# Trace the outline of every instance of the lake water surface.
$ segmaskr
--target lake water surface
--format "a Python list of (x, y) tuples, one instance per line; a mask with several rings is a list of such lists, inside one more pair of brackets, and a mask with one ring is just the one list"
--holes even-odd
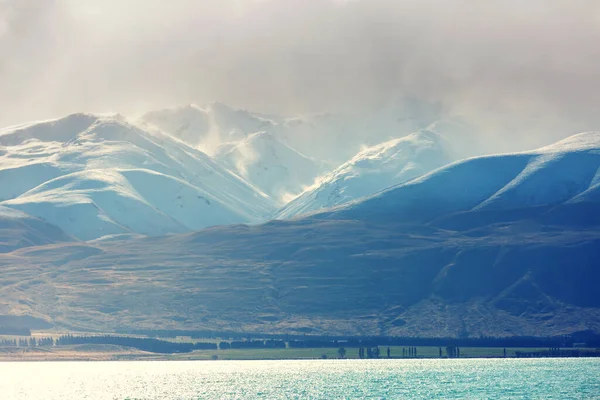
[(361, 398), (394, 399), (400, 398), (423, 399), (494, 399), (507, 398), (530, 399), (587, 399), (600, 398), (600, 359), (483, 359), (431, 360), (317, 360), (295, 361), (192, 361), (90, 362), (22, 362), (0, 363), (0, 399), (65, 399), (229, 399), (281, 399), (308, 398), (312, 399)]

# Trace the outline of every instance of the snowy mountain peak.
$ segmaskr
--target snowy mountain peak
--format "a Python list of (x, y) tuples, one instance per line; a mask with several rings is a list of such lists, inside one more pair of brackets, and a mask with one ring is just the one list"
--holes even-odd
[(364, 149), (351, 159), (349, 163), (354, 163), (361, 162), (368, 159), (381, 160), (387, 162), (391, 161), (390, 158), (405, 157), (411, 154), (415, 154), (418, 152), (423, 152), (433, 148), (439, 148), (443, 147), (444, 139), (437, 133), (427, 130), (421, 130), (404, 137), (390, 140)]
[(328, 167), (325, 163), (320, 163), (300, 153), (283, 142), (270, 132), (262, 131), (250, 135), (241, 141), (222, 145), (215, 156), (219, 160), (230, 169), (267, 194), (279, 204), (284, 204), (314, 182), (315, 178), (324, 172)]
[(148, 132), (118, 116), (103, 117), (78, 114), (57, 120), (21, 126), (16, 129), (2, 131), (0, 142), (3, 146), (0, 155), (0, 205), (38, 217), (58, 226), (69, 235), (86, 240), (112, 234), (135, 233), (154, 235), (195, 230), (211, 225), (260, 222), (276, 207), (269, 198), (203, 153), (162, 132)]
[(78, 134), (92, 126), (100, 117), (92, 114), (79, 113), (69, 115), (65, 117), (51, 120), (42, 121), (5, 128), (0, 131), (0, 146), (11, 146), (21, 144), (28, 140), (36, 140), (44, 142), (65, 142), (74, 139)]
[(202, 143), (210, 139), (214, 136), (214, 132), (211, 132), (211, 123), (208, 113), (203, 109), (195, 105), (187, 105), (168, 109), (153, 111), (146, 114), (141, 118), (141, 122), (154, 126), (160, 130), (170, 134), (187, 144), (193, 147), (197, 148), (201, 147)]
[(538, 151), (543, 152), (550, 152), (573, 151), (600, 148), (600, 131), (589, 131), (577, 134), (576, 134), (557, 142), (551, 145), (540, 148)]
[(278, 218), (289, 218), (300, 214), (338, 205), (366, 196), (416, 177), (448, 163), (450, 159), (445, 149), (445, 140), (438, 134), (424, 129), (407, 136), (382, 143), (362, 150), (348, 161), (321, 178), (316, 185), (303, 193), (284, 207), (277, 215)]
[(191, 105), (149, 112), (141, 118), (142, 123), (149, 124), (181, 140), (191, 146), (199, 149), (212, 156), (220, 145), (224, 143), (244, 139), (248, 134), (271, 128), (273, 123), (269, 120), (251, 113), (245, 110), (238, 110), (217, 101), (203, 106)]

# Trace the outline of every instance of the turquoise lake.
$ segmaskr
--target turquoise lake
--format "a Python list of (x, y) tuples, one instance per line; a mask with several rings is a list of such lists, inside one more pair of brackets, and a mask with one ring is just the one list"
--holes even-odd
[(22, 362), (0, 363), (0, 398), (4, 400), (21, 399), (59, 399), (63, 400), (86, 399), (301, 399), (400, 399), (587, 399), (600, 398), (600, 359), (431, 359), (427, 360), (317, 360), (295, 361), (209, 361), (105, 362)]

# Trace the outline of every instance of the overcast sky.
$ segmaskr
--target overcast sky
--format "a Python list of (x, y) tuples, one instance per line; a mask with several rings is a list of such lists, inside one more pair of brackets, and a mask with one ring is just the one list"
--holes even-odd
[(600, 129), (600, 0), (583, 0), (217, 0), (0, 0), (0, 126), (81, 111), (136, 113), (167, 105), (218, 100), (235, 106), (258, 111), (289, 114), (361, 109), (381, 105), (402, 94), (442, 102), (449, 111), (475, 119), (490, 132), (523, 131), (537, 142), (583, 130)]

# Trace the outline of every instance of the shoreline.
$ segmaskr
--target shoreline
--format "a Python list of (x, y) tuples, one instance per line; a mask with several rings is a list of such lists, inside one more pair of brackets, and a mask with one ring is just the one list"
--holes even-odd
[[(53, 362), (64, 361), (68, 362), (87, 361), (203, 361), (282, 360), (332, 360), (351, 359), (358, 360), (358, 349), (349, 348), (343, 358), (338, 355), (338, 348), (283, 349), (255, 350), (223, 350), (217, 351), (203, 350), (186, 353), (165, 354), (148, 352), (126, 348), (118, 348), (112, 349), (106, 348), (85, 350), (72, 347), (34, 348), (0, 348), (0, 362)], [(457, 357), (439, 356), (439, 348), (425, 347), (417, 347), (417, 357), (402, 357), (393, 354), (401, 354), (397, 348), (393, 348), (391, 357), (384, 356), (362, 359), (369, 360), (426, 360), (435, 359), (442, 360), (459, 359), (542, 358), (600, 358), (600, 349), (561, 349), (561, 353), (553, 354), (543, 354), (549, 349), (515, 348), (507, 349), (507, 356), (503, 354), (503, 348), (461, 348), (461, 355)], [(585, 350), (583, 354), (578, 351)]]

